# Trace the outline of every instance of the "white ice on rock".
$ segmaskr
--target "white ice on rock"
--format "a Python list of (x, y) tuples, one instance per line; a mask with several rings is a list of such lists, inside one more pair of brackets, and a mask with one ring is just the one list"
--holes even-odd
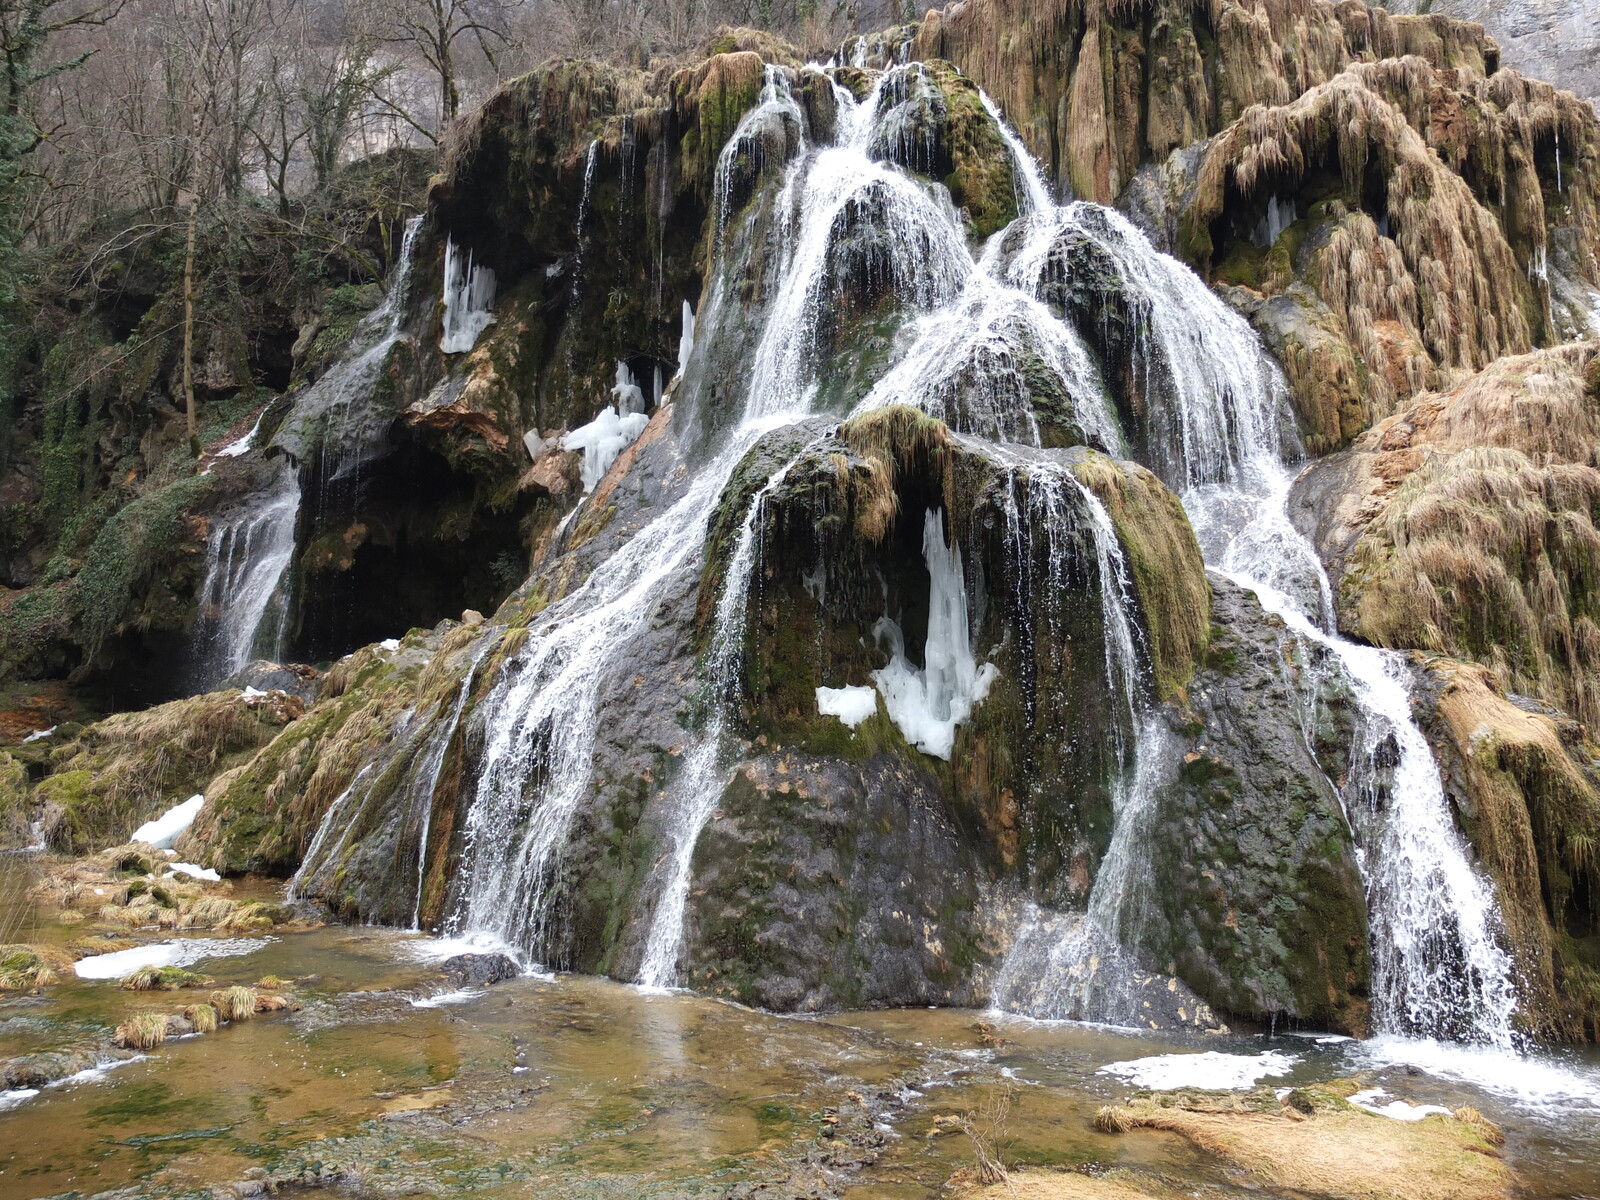
[(820, 715), (838, 717), (846, 727), (854, 729), (871, 717), (877, 711), (877, 694), (872, 687), (848, 685), (840, 688), (816, 687), (817, 708)]
[(992, 664), (978, 665), (971, 650), (966, 591), (960, 549), (946, 544), (943, 510), (928, 510), (925, 518), (923, 551), (930, 578), (928, 627), (922, 668), (913, 667), (906, 655), (902, 630), (886, 615), (874, 627), (875, 637), (888, 643), (892, 661), (872, 674), (889, 715), (909, 741), (927, 754), (949, 761), (957, 725), (968, 719), (974, 707), (984, 699), (999, 670)]
[(635, 414), (645, 413), (649, 407), (642, 390), (631, 370), (624, 361), (618, 361), (616, 365), (616, 380), (611, 392), (615, 407), (619, 413), (625, 416)]
[(592, 422), (568, 433), (561, 440), (562, 449), (583, 452), (580, 474), (585, 493), (592, 492), (623, 450), (638, 438), (648, 424), (649, 416), (642, 412), (619, 413), (617, 406), (607, 406)]
[(1097, 1073), (1116, 1076), (1138, 1087), (1153, 1090), (1196, 1088), (1211, 1090), (1240, 1090), (1252, 1087), (1263, 1078), (1285, 1076), (1300, 1062), (1296, 1056), (1268, 1050), (1253, 1056), (1207, 1051), (1198, 1053), (1178, 1053), (1110, 1063), (1098, 1069)]
[(233, 939), (190, 938), (172, 940), (84, 958), (73, 966), (79, 978), (95, 980), (118, 979), (142, 967), (184, 966), (207, 958), (234, 957), (249, 954), (269, 944), (273, 938)]
[(188, 875), (200, 880), (215, 881), (220, 881), (220, 874), (213, 869), (205, 868), (198, 865), (184, 862), (170, 863), (168, 875), (183, 874)]
[(173, 847), (178, 839), (189, 827), (204, 804), (204, 796), (197, 794), (167, 810), (159, 816), (139, 826), (132, 834), (130, 841), (146, 843), (158, 849), (168, 849)]
[(445, 354), (464, 353), (471, 350), (482, 331), (496, 320), (492, 312), (496, 289), (496, 276), (492, 269), (475, 264), (470, 250), (464, 257), (451, 239), (447, 239), (443, 297), (443, 334), (439, 345)]
[(681, 376), (686, 369), (693, 349), (695, 337), (695, 314), (686, 298), (682, 305), (682, 329), (680, 337), (678, 353), (678, 372)]
[(1431, 1114), (1449, 1115), (1451, 1110), (1443, 1106), (1423, 1104), (1418, 1106), (1397, 1098), (1384, 1104), (1379, 1101), (1387, 1094), (1382, 1088), (1372, 1088), (1357, 1092), (1348, 1097), (1349, 1103), (1367, 1112), (1392, 1119), (1411, 1122), (1418, 1121)]

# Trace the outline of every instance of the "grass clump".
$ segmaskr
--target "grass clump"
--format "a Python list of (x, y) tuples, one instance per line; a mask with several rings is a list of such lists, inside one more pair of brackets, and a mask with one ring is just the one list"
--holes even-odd
[(200, 1034), (215, 1033), (219, 1023), (218, 1009), (208, 1002), (188, 1006), (183, 1009), (183, 1016), (193, 1025), (196, 1032)]
[(256, 1013), (256, 993), (250, 988), (242, 986), (233, 986), (225, 989), (216, 990), (211, 993), (210, 1002), (221, 1019), (230, 1022), (250, 1020)]
[(168, 1019), (166, 1014), (157, 1012), (140, 1012), (132, 1015), (117, 1027), (113, 1039), (118, 1046), (141, 1050), (154, 1048), (166, 1040), (168, 1029)]
[(208, 986), (213, 982), (209, 977), (175, 966), (148, 966), (137, 970), (122, 979), (120, 986), (125, 990), (174, 990), (180, 988)]

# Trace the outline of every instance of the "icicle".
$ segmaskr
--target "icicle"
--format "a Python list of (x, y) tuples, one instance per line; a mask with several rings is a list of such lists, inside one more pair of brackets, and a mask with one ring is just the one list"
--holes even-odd
[(472, 349), (482, 331), (496, 320), (491, 311), (495, 297), (496, 279), (494, 270), (474, 264), (471, 252), (463, 259), (452, 239), (447, 239), (444, 277), (442, 335), (439, 348), (446, 354), (466, 353)]
[(695, 315), (687, 299), (682, 303), (681, 330), (677, 359), (678, 365), (678, 372), (680, 376), (685, 372), (694, 346), (695, 328)]
[(897, 624), (885, 615), (874, 625), (874, 635), (890, 647), (891, 663), (872, 674), (889, 715), (909, 741), (927, 754), (949, 761), (953, 747), (955, 726), (966, 721), (999, 674), (994, 664), (978, 665), (971, 649), (966, 592), (960, 549), (946, 545), (943, 510), (927, 510), (924, 525), (923, 556), (930, 578), (928, 626), (922, 668), (913, 667), (906, 656), (903, 635)]

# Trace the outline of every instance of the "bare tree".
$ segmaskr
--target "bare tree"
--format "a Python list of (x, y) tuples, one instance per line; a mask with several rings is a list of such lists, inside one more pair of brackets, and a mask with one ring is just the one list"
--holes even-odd
[(487, 0), (391, 0), (388, 12), (396, 27), (387, 40), (407, 46), (419, 56), (438, 80), (440, 124), (456, 120), (462, 106), (457, 43), (478, 52), (493, 71), (499, 52), (508, 42), (506, 10), (516, 4)]

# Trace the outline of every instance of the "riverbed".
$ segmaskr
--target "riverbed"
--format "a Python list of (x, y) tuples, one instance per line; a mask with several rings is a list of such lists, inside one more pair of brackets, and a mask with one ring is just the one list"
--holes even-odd
[[(464, 946), (397, 930), (334, 926), (245, 938), (149, 931), (147, 943), (183, 942), (187, 965), (228, 986), (279, 977), (300, 1007), (168, 1042), (143, 1054), (109, 1049), (108, 1030), (139, 1007), (171, 1012), (205, 994), (121, 991), (116, 979), (67, 978), (34, 994), (0, 993), (0, 1058), (43, 1053), (78, 1054), (88, 1065), (64, 1079), (0, 1098), (0, 1200), (94, 1194), (175, 1197), (289, 1184), (304, 1194), (609, 1197), (841, 1195), (856, 1200), (934, 1197), (976, 1154), (961, 1121), (998, 1141), (1010, 1163), (1094, 1173), (1123, 1168), (1194, 1185), (1196, 1195), (1279, 1195), (1241, 1182), (1219, 1161), (1165, 1132), (1097, 1133), (1094, 1110), (1169, 1079), (1292, 1087), (1369, 1071), (1383, 1103), (1475, 1107), (1506, 1129), (1505, 1159), (1541, 1200), (1593, 1195), (1600, 1179), (1600, 1058), (1574, 1049), (1514, 1062), (1450, 1048), (1348, 1041), (1301, 1029), (1272, 1038), (1159, 1034), (944, 1008), (780, 1017), (701, 995), (646, 990), (591, 977), (530, 973), (486, 988), (463, 988), (439, 975), (439, 961)], [(12, 910), (10, 940), (47, 941), (65, 936), (45, 916)], [(11, 878), (26, 865), (14, 858), (0, 865)]]

